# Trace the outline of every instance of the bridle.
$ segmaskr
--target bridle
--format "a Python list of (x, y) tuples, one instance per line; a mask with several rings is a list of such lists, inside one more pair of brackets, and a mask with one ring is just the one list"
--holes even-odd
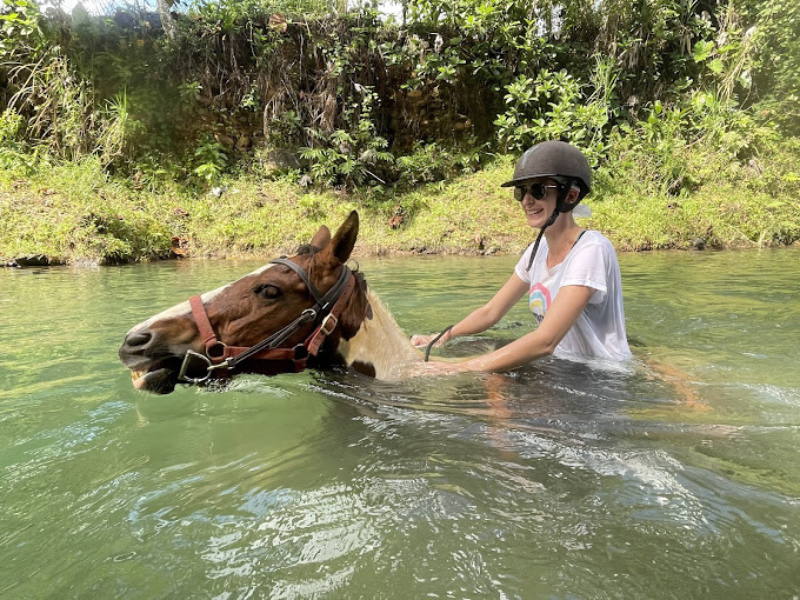
[[(179, 381), (195, 384), (201, 384), (213, 378), (228, 378), (245, 361), (249, 362), (248, 371), (273, 373), (302, 372), (306, 367), (309, 356), (316, 356), (325, 340), (337, 327), (341, 312), (354, 292), (357, 282), (354, 272), (344, 264), (336, 282), (323, 297), (309, 279), (305, 270), (297, 264), (283, 257), (269, 262), (285, 266), (296, 272), (308, 289), (315, 302), (314, 306), (305, 310), (292, 322), (251, 347), (227, 346), (216, 337), (200, 295), (196, 295), (190, 298), (191, 309), (205, 346), (205, 355), (189, 349), (184, 357), (178, 376)], [(281, 345), (298, 331), (312, 322), (318, 324), (304, 341), (294, 346), (286, 347)], [(196, 371), (206, 369), (201, 376), (196, 377), (189, 374)]]

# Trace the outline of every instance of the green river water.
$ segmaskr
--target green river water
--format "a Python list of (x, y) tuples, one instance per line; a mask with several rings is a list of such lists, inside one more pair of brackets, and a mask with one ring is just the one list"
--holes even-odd
[[(638, 360), (626, 370), (548, 359), (507, 376), (462, 375), (389, 384), (342, 372), (308, 372), (271, 378), (244, 375), (223, 392), (181, 387), (167, 397), (136, 392), (115, 353), (128, 328), (195, 293), (229, 282), (257, 267), (255, 263), (190, 261), (108, 268), (0, 270), (0, 599), (129, 598), (310, 598), (797, 599), (800, 591), (800, 249), (735, 252), (626, 254), (621, 256), (629, 337)], [(487, 299), (510, 276), (515, 257), (362, 258), (361, 269), (407, 333), (438, 331)], [(474, 353), (530, 330), (532, 319), (523, 301), (492, 332), (448, 345), (442, 352), (451, 356)]]

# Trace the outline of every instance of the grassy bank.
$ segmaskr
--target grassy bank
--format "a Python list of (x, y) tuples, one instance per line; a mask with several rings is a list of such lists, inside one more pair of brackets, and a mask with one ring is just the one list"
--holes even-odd
[[(138, 189), (134, 182), (108, 179), (96, 161), (37, 169), (37, 174), (27, 177), (7, 170), (0, 175), (0, 260), (5, 264), (46, 262), (52, 264), (105, 264), (180, 257), (210, 258), (268, 256), (289, 251), (308, 240), (321, 223), (336, 228), (350, 210), (357, 209), (363, 220), (357, 251), (362, 254), (409, 253), (518, 253), (531, 241), (533, 233), (527, 228), (509, 191), (499, 187), (513, 169), (513, 161), (501, 157), (482, 171), (395, 197), (376, 198), (369, 195), (304, 190), (290, 182), (262, 180), (249, 176), (224, 181), (218, 190), (192, 189), (167, 183), (154, 190)], [(775, 159), (767, 173), (763, 168), (715, 178), (716, 182), (674, 194), (651, 191), (653, 187), (630, 173), (600, 171), (595, 192), (587, 201), (594, 214), (581, 220), (582, 225), (603, 231), (620, 250), (780, 245), (800, 240), (800, 213), (797, 209), (797, 174)], [(706, 166), (718, 171), (722, 166)]]

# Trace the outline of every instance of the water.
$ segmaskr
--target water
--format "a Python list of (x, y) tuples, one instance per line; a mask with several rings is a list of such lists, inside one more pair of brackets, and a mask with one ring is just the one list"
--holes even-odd
[[(190, 295), (230, 281), (257, 266), (253, 263), (181, 262), (100, 269), (1, 270), (0, 279), (0, 598), (725, 598), (800, 598), (800, 281), (800, 250), (785, 249), (741, 252), (621, 255), (629, 333), (639, 363), (628, 372), (549, 359), (513, 375), (470, 375), (387, 384), (340, 372), (240, 378), (225, 393), (183, 388), (164, 398), (135, 392), (115, 353), (127, 328)], [(509, 276), (515, 258), (419, 258), (361, 259), (368, 280), (408, 333), (439, 330), (487, 299)], [(451, 355), (469, 354), (529, 331), (531, 320), (523, 301), (489, 334), (453, 343), (443, 351)]]

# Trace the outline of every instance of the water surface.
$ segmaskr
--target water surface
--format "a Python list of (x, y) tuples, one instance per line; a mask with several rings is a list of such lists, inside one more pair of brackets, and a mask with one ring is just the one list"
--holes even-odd
[[(638, 361), (627, 369), (549, 359), (509, 375), (470, 375), (387, 384), (343, 372), (308, 372), (271, 378), (244, 376), (223, 393), (180, 387), (168, 397), (149, 396), (133, 390), (128, 373), (116, 360), (116, 350), (128, 327), (194, 293), (214, 288), (252, 270), (257, 263), (189, 261), (99, 269), (0, 270), (0, 598), (725, 598), (797, 598), (800, 594), (800, 307), (800, 250), (785, 249), (736, 252), (621, 255), (629, 334)], [(514, 257), (361, 259), (366, 277), (407, 332), (431, 332), (450, 324), (490, 297), (512, 272)], [(477, 352), (530, 331), (532, 321), (523, 301), (490, 333), (450, 344), (442, 352), (454, 356)]]

